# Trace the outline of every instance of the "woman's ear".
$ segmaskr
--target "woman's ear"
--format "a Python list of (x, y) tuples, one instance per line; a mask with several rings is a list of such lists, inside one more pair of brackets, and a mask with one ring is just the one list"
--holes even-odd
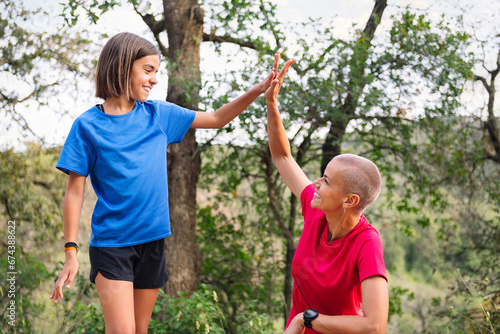
[(352, 208), (356, 208), (360, 201), (360, 199), (359, 195), (355, 194), (349, 194), (346, 199), (344, 203), (344, 207), (352, 209)]

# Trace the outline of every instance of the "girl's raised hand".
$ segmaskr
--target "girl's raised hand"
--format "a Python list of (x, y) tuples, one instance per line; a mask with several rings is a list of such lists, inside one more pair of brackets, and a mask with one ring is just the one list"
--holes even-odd
[(279, 73), (277, 73), (279, 67), (280, 53), (276, 52), (272, 72), (276, 72), (277, 76), (272, 80), (271, 85), (267, 89), (265, 93), (266, 99), (270, 101), (276, 101), (279, 91), (284, 79), (286, 73), (290, 67), (296, 60), (292, 59), (287, 61)]
[(276, 77), (277, 73), (277, 66), (279, 63), (279, 53), (276, 53), (271, 72), (270, 73), (264, 80), (257, 85), (259, 89), (260, 93), (264, 93), (270, 86), (274, 78)]

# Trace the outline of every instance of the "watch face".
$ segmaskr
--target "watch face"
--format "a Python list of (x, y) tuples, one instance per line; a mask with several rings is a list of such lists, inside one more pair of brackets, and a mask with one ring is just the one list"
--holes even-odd
[(318, 312), (316, 310), (312, 309), (307, 309), (309, 310), (305, 310), (304, 313), (303, 312), (305, 318), (311, 318), (313, 319), (317, 317), (318, 316)]

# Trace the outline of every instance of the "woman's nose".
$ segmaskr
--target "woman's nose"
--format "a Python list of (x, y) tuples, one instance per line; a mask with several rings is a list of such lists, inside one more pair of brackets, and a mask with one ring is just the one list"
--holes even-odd
[(317, 179), (312, 182), (313, 186), (315, 186), (317, 189), (319, 186), (319, 185), (321, 178), (320, 178), (318, 179)]

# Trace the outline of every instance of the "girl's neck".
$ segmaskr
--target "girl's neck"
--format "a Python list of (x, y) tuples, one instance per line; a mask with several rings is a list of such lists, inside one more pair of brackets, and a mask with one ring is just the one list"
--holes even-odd
[(104, 109), (107, 114), (114, 115), (122, 115), (127, 113), (133, 110), (135, 106), (135, 100), (129, 99), (123, 96), (118, 98), (116, 97), (111, 97), (107, 98), (103, 104), (102, 103)]

